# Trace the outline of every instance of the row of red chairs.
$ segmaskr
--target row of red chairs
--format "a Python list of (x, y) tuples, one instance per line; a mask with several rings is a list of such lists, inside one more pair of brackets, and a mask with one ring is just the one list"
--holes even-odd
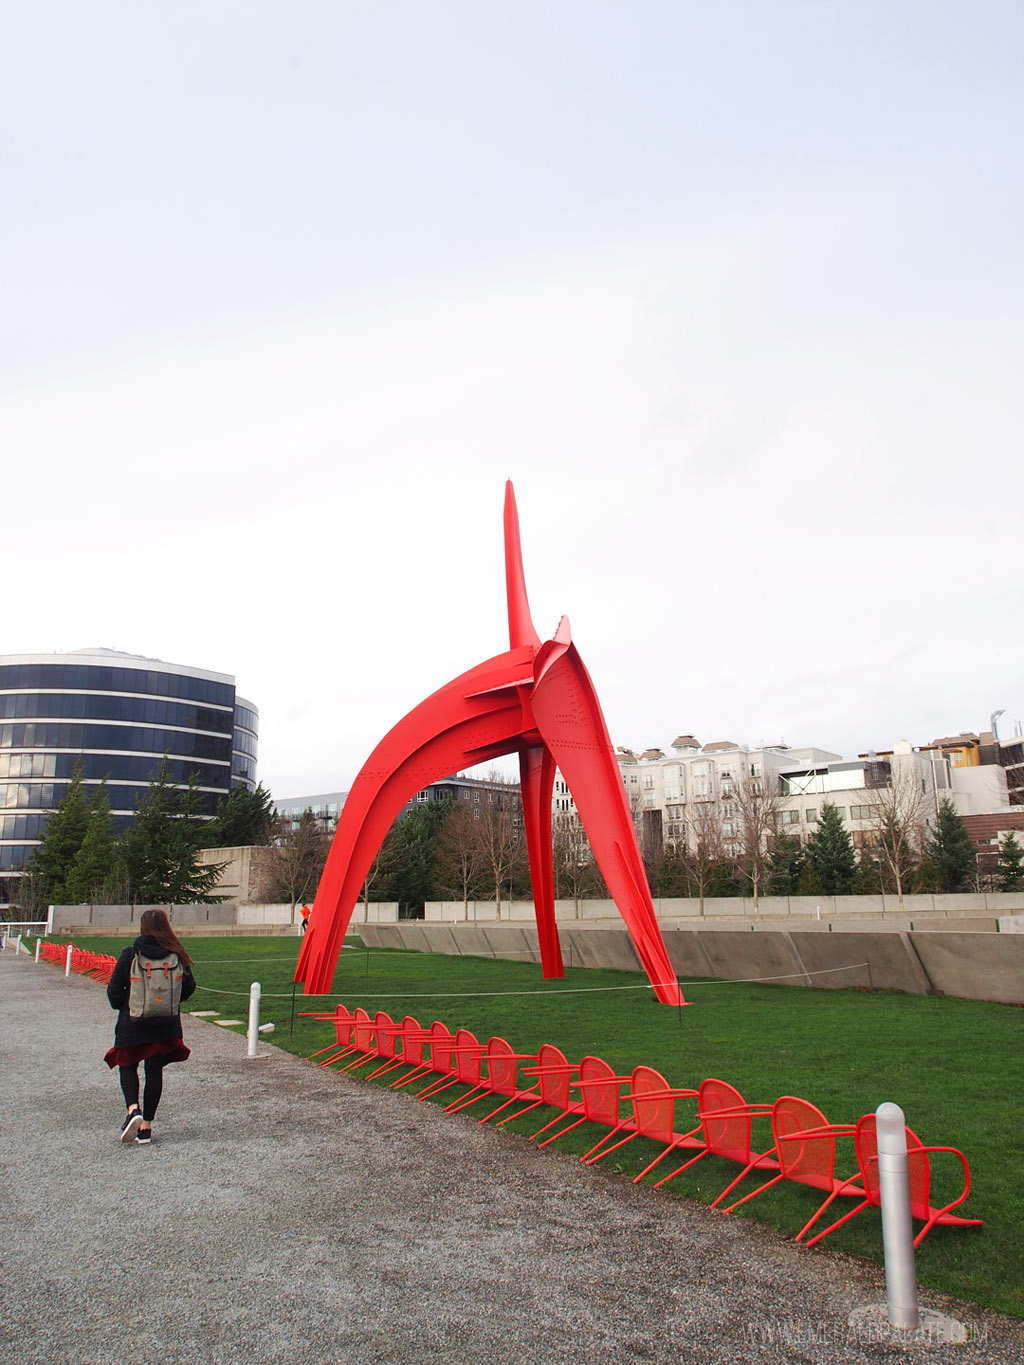
[[(335, 1041), (307, 1058), (352, 1074), (372, 1066), (364, 1077), (372, 1081), (397, 1072), (389, 1087), (399, 1089), (423, 1082), (416, 1095), (420, 1102), (460, 1084), (466, 1088), (444, 1108), (454, 1114), (490, 1098), (501, 1101), (478, 1121), (481, 1125), (499, 1116), (497, 1127), (544, 1107), (557, 1113), (528, 1137), (544, 1148), (587, 1121), (606, 1130), (580, 1160), (592, 1165), (641, 1136), (660, 1144), (661, 1150), (633, 1179), (636, 1184), (675, 1152), (687, 1158), (655, 1183), (658, 1189), (706, 1156), (713, 1155), (738, 1163), (742, 1169), (710, 1205), (727, 1214), (784, 1179), (825, 1193), (825, 1200), (796, 1236), (803, 1241), (838, 1197), (860, 1198), (856, 1206), (805, 1242), (810, 1247), (867, 1207), (880, 1207), (875, 1116), (866, 1114), (856, 1125), (832, 1125), (811, 1102), (785, 1095), (770, 1105), (747, 1103), (735, 1087), (717, 1078), (706, 1079), (696, 1088), (672, 1088), (658, 1070), (642, 1064), (621, 1077), (603, 1059), (591, 1055), (572, 1065), (557, 1047), (544, 1043), (536, 1055), (517, 1054), (504, 1038), (494, 1037), (482, 1045), (469, 1029), (450, 1030), (437, 1020), (426, 1030), (409, 1014), (399, 1023), (383, 1010), (371, 1018), (365, 1010), (339, 1006), (332, 1012), (304, 1016), (334, 1023)], [(952, 1214), (971, 1192), (967, 1159), (956, 1148), (926, 1146), (907, 1128), (912, 1213), (924, 1224), (914, 1241), (917, 1246), (934, 1225), (977, 1226), (983, 1221)], [(961, 1161), (965, 1185), (957, 1198), (939, 1207), (932, 1207), (929, 1153), (951, 1153)], [(858, 1172), (844, 1180), (835, 1175), (836, 1140), (853, 1136)], [(772, 1145), (758, 1153), (752, 1149), (752, 1121), (757, 1117), (771, 1119)], [(684, 1131), (676, 1130), (676, 1103), (681, 1100), (696, 1101), (696, 1125)], [(748, 1176), (766, 1173), (768, 1179), (723, 1208), (723, 1202)]]
[[(109, 981), (117, 961), (115, 957), (82, 949), (71, 944), (71, 971), (78, 974), (84, 974), (104, 984)], [(55, 965), (66, 966), (68, 945), (43, 942), (40, 948), (40, 958)]]

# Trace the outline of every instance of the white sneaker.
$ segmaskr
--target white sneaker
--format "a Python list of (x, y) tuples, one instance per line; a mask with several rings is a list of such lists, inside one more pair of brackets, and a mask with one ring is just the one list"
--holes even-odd
[(140, 1109), (131, 1112), (127, 1115), (120, 1132), (120, 1142), (126, 1142), (134, 1141), (139, 1128), (143, 1121), (143, 1116)]

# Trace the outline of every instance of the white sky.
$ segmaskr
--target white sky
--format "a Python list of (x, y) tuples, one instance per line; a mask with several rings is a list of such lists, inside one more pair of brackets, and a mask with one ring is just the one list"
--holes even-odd
[(228, 672), (261, 712), (260, 776), (278, 798), (345, 788), (389, 725), (448, 678), (507, 646), (500, 518), (505, 477), (516, 484), (533, 615), (542, 636), (567, 612), (617, 744), (666, 747), (675, 736), (819, 745), (846, 754), (986, 726), (999, 706), (1004, 737), (1024, 715), (1020, 560), (1022, 495), (1024, 6), (998, 0), (535, 0), (38, 1), (6, 5), (1, 28), (0, 452), (6, 611), (0, 653), (106, 645)]

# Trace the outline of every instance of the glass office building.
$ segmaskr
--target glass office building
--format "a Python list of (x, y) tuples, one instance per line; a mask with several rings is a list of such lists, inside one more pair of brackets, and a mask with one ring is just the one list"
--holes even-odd
[(85, 649), (66, 654), (0, 656), (0, 901), (8, 900), (17, 878), (41, 835), (50, 812), (61, 800), (77, 764), (88, 787), (105, 782), (116, 829), (124, 829), (147, 794), (149, 783), (165, 757), (174, 782), (197, 781), (204, 812), (211, 815), (234, 786), (256, 787), (258, 712), (253, 704), (237, 695), (232, 676), (102, 649)]

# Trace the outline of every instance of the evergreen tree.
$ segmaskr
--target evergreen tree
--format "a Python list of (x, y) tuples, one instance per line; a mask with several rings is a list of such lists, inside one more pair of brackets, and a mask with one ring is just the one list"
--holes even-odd
[(950, 799), (946, 796), (939, 804), (935, 826), (928, 843), (928, 859), (934, 869), (938, 891), (948, 893), (974, 889), (977, 881), (977, 854), (964, 823)]
[(128, 892), (133, 903), (149, 901), (156, 904), (210, 903), (223, 899), (212, 894), (222, 868), (221, 864), (202, 866), (197, 856), (203, 845), (203, 821), (199, 813), (201, 798), (194, 777), (184, 790), (173, 785), (166, 759), (151, 782), (147, 797), (136, 812), (134, 823), (121, 842), (121, 861)]
[(778, 834), (773, 841), (769, 851), (767, 891), (768, 895), (785, 896), (796, 894), (799, 881), (805, 859), (805, 854), (798, 839), (792, 835)]
[(273, 796), (260, 783), (253, 792), (242, 786), (234, 787), (227, 798), (219, 803), (216, 816), (205, 824), (203, 832), (203, 848), (221, 848), (268, 845), (272, 842), (277, 826), (277, 818), (273, 808)]
[(68, 904), (102, 903), (112, 890), (117, 879), (118, 853), (112, 830), (109, 799), (103, 785), (96, 792), (91, 803), (86, 834), (70, 868), (65, 885), (65, 897)]
[[(441, 800), (418, 805), (404, 817), (396, 827), (396, 863), (386, 881), (389, 899), (399, 902), (400, 913), (420, 918), (426, 900), (439, 899), (438, 877), (439, 841), (440, 831), (450, 811), (450, 802)], [(480, 824), (478, 819), (475, 823), (478, 833)]]
[(67, 899), (66, 883), (73, 864), (85, 838), (89, 823), (90, 802), (83, 778), (83, 766), (80, 761), (75, 767), (67, 790), (58, 805), (50, 814), (41, 844), (34, 849), (25, 870), (31, 882), (33, 902), (43, 905), (64, 903)]
[(1024, 851), (1018, 843), (1013, 832), (1004, 833), (1000, 840), (996, 878), (999, 891), (1016, 891), (1024, 889)]
[(822, 893), (826, 895), (846, 895), (852, 890), (857, 870), (856, 857), (851, 839), (837, 807), (827, 800), (823, 805), (817, 827), (808, 844), (807, 856), (814, 869)]

